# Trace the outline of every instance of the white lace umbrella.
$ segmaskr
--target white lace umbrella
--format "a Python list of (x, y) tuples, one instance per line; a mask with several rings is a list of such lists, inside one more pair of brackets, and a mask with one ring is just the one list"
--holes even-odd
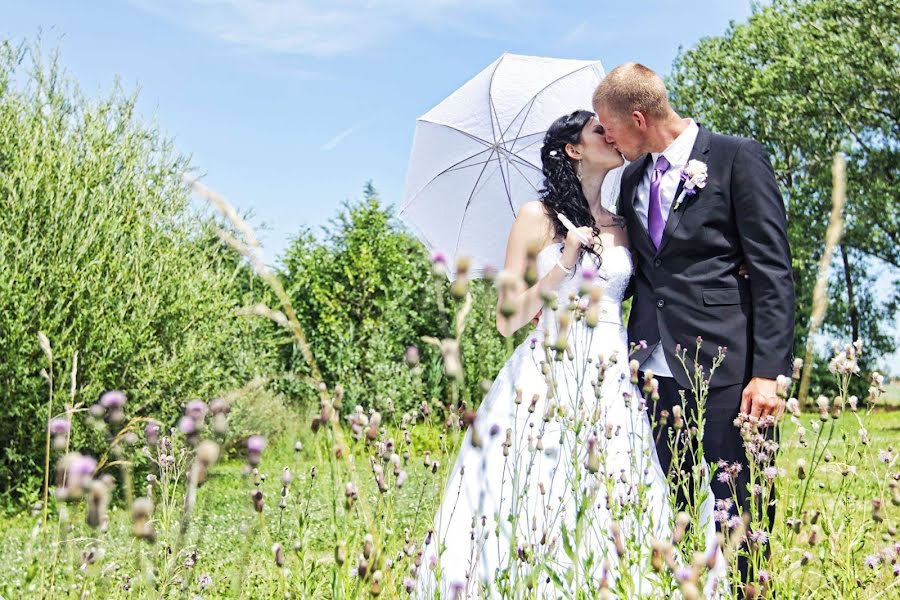
[(535, 199), (543, 182), (539, 151), (546, 131), (555, 119), (578, 109), (590, 109), (592, 93), (605, 74), (600, 61), (584, 61), (504, 54), (447, 98), (418, 119), (408, 168), (405, 197), (399, 214), (431, 251), (442, 251), (452, 270), (458, 257), (467, 256), (472, 260), (472, 274), (478, 277), (486, 266), (502, 267), (507, 236), (520, 205)]

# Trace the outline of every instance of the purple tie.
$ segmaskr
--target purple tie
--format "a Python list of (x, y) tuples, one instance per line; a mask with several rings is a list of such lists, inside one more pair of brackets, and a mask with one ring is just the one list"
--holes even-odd
[(668, 160), (661, 154), (658, 158), (651, 176), (649, 200), (648, 213), (648, 228), (651, 239), (655, 247), (658, 249), (661, 243), (665, 222), (663, 218), (660, 200), (660, 185), (662, 177), (670, 167)]

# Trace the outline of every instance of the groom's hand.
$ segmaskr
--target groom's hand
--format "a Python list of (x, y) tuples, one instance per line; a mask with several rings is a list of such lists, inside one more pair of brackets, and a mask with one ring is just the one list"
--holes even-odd
[(779, 417), (782, 412), (784, 400), (777, 395), (776, 380), (757, 377), (753, 377), (743, 391), (740, 412), (746, 414), (760, 418), (770, 415)]

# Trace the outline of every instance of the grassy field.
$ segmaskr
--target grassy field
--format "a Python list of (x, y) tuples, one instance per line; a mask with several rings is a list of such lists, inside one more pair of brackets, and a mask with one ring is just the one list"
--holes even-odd
[[(329, 473), (325, 440), (312, 436), (307, 426), (299, 426), (296, 438), (303, 446), (298, 452), (289, 438), (265, 450), (259, 469), (266, 507), (262, 513), (255, 512), (248, 492), (255, 487), (242, 459), (234, 456), (217, 464), (199, 491), (196, 516), (184, 547), (197, 549), (170, 560), (176, 575), (170, 597), (331, 597), (331, 571), (337, 543), (346, 542), (350, 547), (345, 568), (355, 570), (357, 552), (351, 546), (366, 533), (360, 511), (343, 512), (345, 478)], [(107, 532), (96, 534), (79, 522), (84, 516), (74, 509), (56, 560), (59, 581), (79, 582), (80, 574), (96, 569), (104, 583), (89, 597), (113, 597), (139, 590), (144, 563), (155, 553), (164, 558), (176, 536), (161, 529), (155, 546), (132, 538), (130, 516), (112, 507)], [(407, 466), (409, 480), (390, 501), (380, 499), (360, 444), (354, 455), (365, 497), (374, 499), (369, 509), (389, 534), (401, 540), (407, 530), (413, 541), (423, 538), (441, 493), (440, 475), (452, 462), (460, 435), (445, 440), (436, 426), (421, 425), (411, 428), (411, 455)], [(30, 581), (53, 559), (33, 551), (39, 541), (39, 516), (22, 514), (0, 521), (0, 542), (7, 552), (0, 564), (0, 596), (6, 599), (36, 597), (41, 593)], [(860, 469), (855, 481), (846, 486), (839, 466), (852, 438), (858, 435), (856, 421), (849, 414), (838, 420), (831, 447), (835, 462), (823, 465), (821, 475), (811, 489), (810, 509), (829, 511), (837, 499), (868, 510), (873, 489), (880, 489), (883, 473)], [(871, 458), (897, 441), (900, 430), (900, 411), (876, 411), (867, 418)], [(810, 450), (797, 444), (795, 425), (786, 424), (779, 464), (789, 471)], [(284, 509), (278, 508), (285, 466), (293, 475)], [(83, 550), (102, 548), (106, 555), (82, 570)], [(443, 463), (437, 476), (422, 464), (425, 451)], [(71, 582), (72, 589), (55, 588), (53, 597), (81, 597), (81, 587)], [(287, 556), (282, 569), (278, 566), (272, 549), (279, 542)], [(775, 555), (785, 552), (777, 535), (773, 537)], [(342, 522), (347, 519), (360, 519), (355, 525)], [(331, 505), (335, 497), (340, 506)]]

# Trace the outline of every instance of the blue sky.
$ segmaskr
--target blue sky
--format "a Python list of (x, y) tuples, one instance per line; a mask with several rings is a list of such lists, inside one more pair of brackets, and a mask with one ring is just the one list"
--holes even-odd
[(746, 20), (752, 10), (750, 0), (621, 2), (556, 2), (532, 0), (112, 0), (4, 1), (0, 36), (33, 40), (40, 31), (46, 47), (59, 47), (65, 68), (88, 96), (105, 93), (118, 75), (127, 89), (140, 89), (139, 113), (174, 138), (180, 151), (190, 155), (206, 183), (221, 192), (241, 210), (253, 210), (255, 224), (268, 227), (260, 236), (272, 263), (302, 226), (325, 225), (345, 199), (357, 199), (366, 180), (371, 179), (385, 201), (399, 204), (416, 119), (504, 52), (601, 60), (606, 68), (634, 59), (666, 74), (680, 45), (690, 46), (703, 36), (723, 33), (730, 20)]

